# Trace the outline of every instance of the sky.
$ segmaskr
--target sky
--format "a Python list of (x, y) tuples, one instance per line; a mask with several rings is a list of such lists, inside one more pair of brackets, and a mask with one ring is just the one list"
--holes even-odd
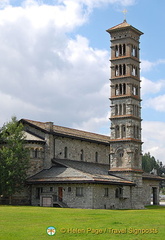
[(110, 36), (105, 30), (123, 22), (124, 18), (123, 10), (127, 8), (126, 20), (130, 24), (144, 33), (141, 37), (140, 42), (141, 75), (142, 107), (142, 129), (143, 153), (150, 152), (156, 159), (165, 163), (164, 153), (165, 149), (165, 55), (165, 13), (165, 0), (21, 0), (0, 0), (0, 113), (0, 126), (10, 120), (12, 116), (44, 122), (50, 121), (57, 125), (110, 135), (110, 103), (109, 99), (110, 93)]

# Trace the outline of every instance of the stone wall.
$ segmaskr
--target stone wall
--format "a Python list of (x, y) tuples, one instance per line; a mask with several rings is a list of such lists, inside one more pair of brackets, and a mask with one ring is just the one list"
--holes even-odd
[[(60, 158), (62, 159), (66, 158), (72, 160), (82, 161), (89, 162), (96, 162), (96, 151), (97, 153), (97, 161), (98, 163), (109, 164), (109, 146), (102, 144), (95, 143), (86, 141), (79, 140), (71, 138), (60, 137), (56, 137), (55, 140), (55, 148), (54, 146), (55, 152), (55, 158)], [(65, 148), (67, 148), (67, 156), (65, 156)], [(83, 153), (83, 158), (82, 156)], [(80, 158), (82, 157), (83, 159)]]
[(148, 179), (144, 180), (143, 178), (143, 187), (142, 191), (143, 201), (144, 206), (152, 204), (150, 203), (153, 202), (153, 188), (156, 188), (157, 190), (157, 194), (156, 194), (157, 196), (156, 197), (158, 202), (156, 203), (159, 204), (159, 193), (160, 189), (159, 185), (159, 181), (151, 180), (146, 180)]
[[(59, 203), (59, 199), (58, 188), (62, 188), (62, 201), (66, 206), (71, 208), (98, 209), (125, 209), (132, 208), (131, 199), (131, 186), (123, 186), (123, 187), (115, 185), (111, 185), (91, 184), (48, 184), (46, 185), (33, 185), (32, 190), (32, 205), (37, 206), (42, 206), (42, 197), (46, 198), (47, 197), (51, 199), (50, 205), (52, 208), (54, 204)], [(42, 188), (42, 193), (40, 194), (40, 198), (36, 198), (36, 188)], [(77, 188), (82, 188), (82, 195), (77, 195)], [(118, 189), (121, 188), (122, 192), (117, 194), (116, 190), (120, 190)]]

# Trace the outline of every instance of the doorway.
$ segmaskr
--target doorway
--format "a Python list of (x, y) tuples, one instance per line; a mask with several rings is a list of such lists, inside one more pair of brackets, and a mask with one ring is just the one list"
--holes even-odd
[(63, 199), (63, 187), (58, 187), (58, 199), (61, 203)]
[(153, 205), (158, 205), (159, 204), (158, 197), (158, 191), (157, 187), (152, 187), (152, 193), (153, 201)]

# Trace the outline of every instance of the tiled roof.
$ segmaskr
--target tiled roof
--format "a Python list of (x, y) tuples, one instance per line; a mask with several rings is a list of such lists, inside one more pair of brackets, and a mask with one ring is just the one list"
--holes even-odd
[(108, 29), (107, 32), (111, 33), (112, 32), (120, 30), (127, 28), (130, 28), (141, 35), (144, 34), (142, 32), (135, 28), (131, 25), (126, 22), (126, 20), (123, 21), (123, 22), (113, 27)]
[(147, 173), (143, 173), (142, 178), (143, 176), (144, 181), (146, 179), (152, 180), (156, 180), (161, 181), (165, 180), (165, 178), (159, 176), (154, 174)]
[(57, 159), (59, 160), (54, 160), (55, 165), (49, 169), (48, 170), (44, 170), (37, 174), (29, 178), (27, 181), (29, 184), (50, 183), (91, 183), (108, 184), (112, 184), (117, 185), (115, 184), (128, 185), (134, 185), (134, 183), (130, 181), (111, 175), (108, 174), (108, 165), (98, 164), (83, 162), (67, 160)]
[[(110, 136), (103, 135), (90, 132), (80, 130), (76, 129), (69, 128), (56, 125), (53, 125), (53, 129), (52, 129), (54, 134), (64, 135), (72, 137), (79, 138), (96, 141), (101, 142), (108, 144), (109, 144), (110, 140)], [(25, 119), (20, 120), (22, 121), (31, 124), (35, 127), (35, 126), (41, 129), (41, 130), (48, 131), (47, 125), (49, 124), (46, 122), (42, 122)]]

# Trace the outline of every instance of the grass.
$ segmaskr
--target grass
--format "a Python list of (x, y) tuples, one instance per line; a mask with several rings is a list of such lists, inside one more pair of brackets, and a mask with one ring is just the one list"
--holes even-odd
[[(62, 240), (69, 240), (73, 239), (78, 240), (91, 239), (102, 240), (118, 239), (133, 240), (152, 240), (156, 239), (163, 240), (165, 235), (165, 207), (157, 206), (150, 206), (143, 210), (103, 210), (81, 209), (51, 208), (36, 207), (4, 206), (0, 206), (0, 239), (7, 240), (45, 240), (49, 239)], [(56, 234), (52, 236), (47, 235), (46, 230), (50, 226), (54, 226), (56, 229)]]

